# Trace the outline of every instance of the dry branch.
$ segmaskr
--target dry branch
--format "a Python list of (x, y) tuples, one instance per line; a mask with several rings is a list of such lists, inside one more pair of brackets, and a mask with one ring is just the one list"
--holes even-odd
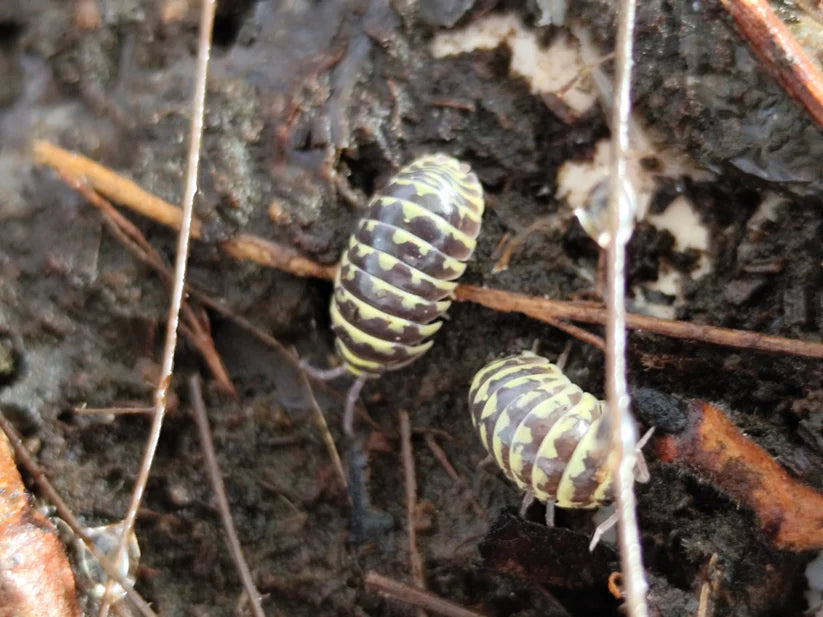
[[(750, 331), (731, 329), (627, 313), (626, 320), (628, 329), (641, 330), (670, 337), (754, 350), (818, 358), (823, 358), (823, 343), (773, 336)], [(603, 325), (606, 320), (606, 310), (601, 306), (590, 304), (582, 304), (523, 295), (505, 291), (467, 285), (459, 285), (455, 293), (457, 301), (470, 301), (501, 312), (518, 312), (542, 321), (552, 318), (569, 319), (580, 322)]]
[(196, 374), (189, 379), (189, 388), (192, 406), (192, 413), (198, 432), (209, 478), (212, 486), (212, 490), (217, 500), (219, 512), (226, 536), (226, 542), (240, 577), (254, 616), (259, 617), (265, 617), (261, 602), (260, 595), (255, 586), (253, 577), (245, 559), (241, 545), (234, 524), (224, 484), (217, 460), (199, 378)]
[(398, 411), (399, 419), (401, 446), (405, 483), (407, 532), (410, 566), (412, 580), (417, 587), (424, 589), (425, 585), (423, 561), (417, 547), (416, 532), (417, 486), (411, 438), (411, 432), (408, 414), (405, 410)]
[(426, 591), (403, 583), (371, 571), (367, 573), (365, 580), (366, 589), (374, 593), (378, 593), (387, 597), (448, 617), (484, 617), (479, 613), (465, 608)]
[[(188, 253), (193, 222), (193, 204), (196, 191), (204, 117), (207, 71), (211, 46), (211, 37), (217, 0), (202, 0), (199, 22), (197, 56), (194, 89), (192, 96), (191, 117), (184, 184), (182, 211), (180, 220), (173, 279), (160, 374), (154, 391), (153, 404), (155, 410), (138, 472), (133, 486), (128, 509), (123, 520), (120, 541), (112, 562), (118, 563), (127, 550), (127, 546), (143, 497), (159, 441), (166, 410), (167, 397), (173, 372), (174, 360), (187, 268)], [(99, 617), (107, 617), (110, 608), (109, 599), (113, 582), (110, 578), (106, 584), (106, 589), (98, 613)]]
[(625, 305), (626, 271), (626, 246), (632, 233), (634, 205), (626, 195), (625, 184), (629, 182), (627, 171), (631, 101), (630, 92), (633, 61), (633, 42), (636, 7), (635, 0), (621, 0), (619, 4), (615, 68), (615, 100), (611, 117), (611, 150), (609, 200), (609, 240), (606, 262), (607, 299), (606, 347), (605, 351), (607, 411), (604, 418), (610, 433), (610, 446), (614, 456), (614, 488), (621, 569), (626, 601), (625, 606), (630, 617), (648, 617), (647, 597), (648, 585), (643, 567), (634, 490), (637, 431), (628, 406), (629, 398), (626, 372), (627, 314)]
[(791, 95), (801, 103), (809, 114), (819, 126), (823, 128), (823, 76), (785, 25), (774, 12), (766, 0), (721, 0), (721, 3), (734, 19), (740, 31), (747, 40), (756, 54), (770, 72), (787, 91)]

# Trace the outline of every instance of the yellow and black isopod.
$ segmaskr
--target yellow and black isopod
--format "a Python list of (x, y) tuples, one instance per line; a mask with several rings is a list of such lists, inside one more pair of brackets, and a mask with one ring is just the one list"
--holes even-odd
[(485, 447), (505, 473), (521, 488), (532, 492), (538, 500), (567, 508), (592, 508), (612, 501), (613, 463), (609, 455), (608, 430), (604, 422), (604, 403), (571, 382), (556, 365), (530, 351), (491, 362), (477, 373), (470, 388), (469, 405), (473, 423)]
[[(530, 351), (490, 362), (475, 375), (469, 393), (469, 406), (472, 420), (486, 449), (509, 478), (540, 501), (565, 508), (594, 508), (612, 501), (616, 462), (609, 437), (609, 428), (605, 414), (605, 403), (571, 382), (554, 363)], [(648, 481), (648, 471), (640, 449), (653, 433), (650, 429), (636, 444), (635, 478), (639, 483)], [(597, 527), (590, 546), (594, 547), (603, 533), (616, 522), (618, 516), (614, 514)]]
[(365, 380), (408, 365), (427, 351), (433, 343), (430, 338), (443, 324), (436, 319), (444, 314), (450, 305), (450, 297), (474, 250), (481, 225), (484, 203), (482, 187), (468, 165), (444, 154), (434, 154), (421, 157), (399, 171), (370, 203), (367, 216), (359, 222), (341, 259), (330, 307), (332, 327), (336, 336), (335, 347), (343, 365), (336, 373), (350, 373), (358, 378), (350, 390), (344, 417), (344, 429), (350, 435), (354, 402)]

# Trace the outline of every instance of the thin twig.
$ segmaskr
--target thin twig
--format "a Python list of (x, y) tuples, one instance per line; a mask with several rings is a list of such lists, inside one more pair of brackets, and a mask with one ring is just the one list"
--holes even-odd
[(415, 606), (449, 617), (483, 617), (483, 615), (451, 602), (429, 592), (403, 583), (381, 575), (371, 570), (365, 577), (365, 585), (367, 590)]
[[(626, 313), (626, 326), (631, 329), (642, 330), (671, 337), (745, 349), (818, 358), (823, 358), (823, 343), (768, 335), (750, 331), (730, 329)], [(585, 304), (541, 298), (506, 291), (468, 285), (459, 285), (455, 292), (456, 300), (473, 302), (501, 312), (518, 312), (547, 323), (549, 318), (569, 319), (580, 322), (604, 325), (607, 320), (607, 312), (603, 307), (589, 303)]]
[(786, 26), (773, 11), (766, 0), (720, 0), (725, 9), (731, 14), (744, 37), (748, 40), (754, 51), (770, 72), (787, 91), (803, 105), (809, 114), (819, 126), (823, 128), (823, 75), (808, 56)]
[(265, 617), (260, 599), (260, 595), (254, 583), (253, 577), (245, 559), (233, 521), (229, 504), (215, 452), (199, 379), (198, 375), (192, 375), (189, 380), (189, 388), (192, 406), (192, 414), (196, 423), (207, 470), (214, 494), (217, 500), (218, 508), (223, 526), (226, 533), (226, 541), (232, 557), (239, 574), (253, 613), (257, 617)]
[[(421, 589), (425, 589), (423, 562), (417, 547), (416, 532), (417, 485), (411, 439), (411, 432), (408, 414), (405, 410), (398, 411), (400, 431), (401, 449), (405, 482), (407, 532), (411, 577), (414, 584)], [(422, 609), (418, 609), (418, 616), (423, 616)]]
[[(123, 205), (158, 222), (174, 228), (179, 228), (180, 209), (144, 191), (129, 181), (91, 160), (40, 140), (34, 147), (35, 156), (42, 163), (69, 174), (84, 177), (98, 190)], [(643, 330), (670, 337), (745, 349), (818, 358), (823, 358), (823, 343), (768, 335), (750, 331), (738, 330), (657, 318), (627, 313), (627, 328)], [(455, 291), (455, 300), (473, 302), (501, 312), (519, 312), (547, 323), (553, 318), (602, 325), (606, 324), (606, 309), (597, 304), (553, 300), (471, 285), (459, 285)], [(295, 249), (244, 234), (221, 246), (225, 249), (228, 245), (237, 255), (297, 276), (310, 276), (330, 280), (334, 278), (336, 270), (334, 266), (327, 266), (297, 255)], [(200, 297), (202, 302), (219, 311), (228, 310), (214, 301), (210, 304)], [(123, 183), (128, 184), (128, 190), (117, 188)]]
[(488, 520), (488, 516), (475, 498), (466, 480), (453, 466), (449, 460), (445, 452), (438, 444), (432, 432), (426, 431), (424, 434), (424, 440), (433, 455), (450, 477), (463, 489), (469, 492), (469, 496), (472, 507), (479, 519), (484, 520)]
[[(169, 203), (142, 189), (135, 183), (82, 155), (64, 150), (46, 141), (36, 140), (33, 146), (34, 156), (38, 161), (77, 177), (84, 178), (99, 193), (157, 222), (176, 230), (180, 230), (183, 214), (180, 208)], [(322, 265), (302, 256), (292, 248), (251, 235), (240, 234), (221, 244), (221, 248), (238, 259), (246, 259), (298, 275), (330, 279), (334, 277), (336, 266)], [(201, 222), (195, 218), (191, 223), (191, 236), (196, 239), (201, 237)]]
[(626, 178), (626, 162), (629, 149), (630, 95), (635, 4), (635, 0), (622, 0), (619, 6), (618, 29), (616, 48), (615, 102), (612, 114), (611, 162), (609, 196), (609, 242), (607, 258), (606, 389), (611, 445), (616, 457), (615, 490), (621, 565), (629, 617), (647, 617), (648, 611), (646, 596), (648, 587), (643, 570), (641, 548), (635, 508), (634, 479), (636, 428), (629, 412), (629, 400), (626, 375), (625, 247), (631, 235), (633, 224), (633, 208), (623, 189)]
[[(145, 238), (141, 231), (120, 213), (105, 199), (83, 181), (59, 169), (58, 173), (68, 185), (79, 193), (102, 212), (104, 223), (113, 235), (139, 259), (157, 272), (170, 288), (173, 282), (173, 273), (159, 254)], [(189, 342), (202, 356), (220, 389), (231, 396), (236, 396), (236, 391), (208, 332), (203, 326), (188, 302), (184, 300), (181, 307), (182, 316), (187, 327), (181, 329)]]
[[(166, 409), (166, 399), (172, 376), (180, 309), (184, 290), (189, 243), (192, 225), (193, 202), (196, 191), (204, 114), (207, 72), (216, 0), (202, 0), (200, 17), (195, 85), (192, 101), (191, 121), (182, 207), (183, 208), (175, 260), (174, 279), (167, 322), (167, 329), (161, 370), (153, 401), (155, 412), (129, 505), (124, 521), (119, 545), (112, 562), (118, 563), (125, 552), (144, 493), (159, 440)], [(101, 603), (100, 617), (107, 617), (111, 584), (108, 580), (105, 594)]]
[(554, 327), (598, 349), (605, 353), (606, 345), (603, 338), (582, 328), (569, 323), (563, 320), (560, 320), (546, 315), (545, 321)]
[(46, 500), (53, 505), (57, 514), (69, 527), (75, 535), (81, 539), (87, 549), (98, 562), (110, 579), (118, 582), (144, 617), (158, 617), (146, 601), (137, 593), (132, 585), (114, 564), (115, 562), (105, 556), (85, 530), (85, 526), (81, 524), (74, 514), (49, 481), (45, 473), (33, 459), (24, 445), (20, 436), (0, 411), (0, 429), (5, 433), (14, 452), (16, 461), (27, 471), (39, 488)]
[(98, 408), (78, 407), (73, 409), (73, 413), (80, 415), (118, 415), (141, 414), (154, 414), (154, 407), (120, 407)]

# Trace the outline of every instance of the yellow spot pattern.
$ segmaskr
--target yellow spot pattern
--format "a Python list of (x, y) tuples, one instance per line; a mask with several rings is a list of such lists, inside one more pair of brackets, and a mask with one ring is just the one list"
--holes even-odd
[[(469, 398), (473, 422), (485, 447), (513, 481), (522, 489), (530, 489), (540, 501), (555, 501), (561, 507), (589, 508), (606, 502), (611, 498), (612, 482), (608, 443), (598, 436), (598, 429), (603, 419), (603, 403), (570, 382), (554, 364), (530, 352), (525, 352), (520, 355), (493, 361), (479, 371), (472, 381)], [(506, 396), (508, 403), (501, 408), (500, 393), (516, 390), (520, 394)], [(510, 414), (516, 406), (520, 410), (516, 415), (522, 416), (516, 428)], [(563, 457), (570, 457), (564, 464), (557, 446), (562, 440), (565, 444)], [(549, 478), (543, 466), (558, 473)], [(576, 480), (578, 493), (585, 490), (586, 494), (575, 499)], [(487, 434), (491, 419), (493, 423), (492, 436)], [(548, 486), (557, 488), (551, 493), (543, 489)], [(538, 427), (549, 427), (540, 429), (536, 437), (532, 431)]]
[[(430, 301), (405, 291), (383, 280), (376, 277), (370, 276), (367, 283), (371, 286), (375, 296), (393, 296), (400, 299), (401, 305), (404, 309), (413, 311), (433, 308), (435, 313), (442, 314), (446, 312), (451, 304), (451, 300), (435, 301)], [(355, 279), (355, 272), (360, 269), (348, 260), (348, 254), (344, 253), (338, 272), (338, 277), (341, 272), (346, 272), (345, 278), (351, 282)]]
[[(360, 229), (369, 232), (374, 241), (367, 241), (386, 249), (379, 250), (358, 241), (356, 234), (352, 235), (348, 247), (342, 256), (330, 309), (332, 324), (339, 336), (335, 344), (339, 355), (351, 373), (375, 376), (387, 370), (395, 370), (413, 361), (431, 347), (432, 341), (414, 344), (435, 334), (443, 323), (435, 320), (451, 306), (448, 297), (456, 287), (456, 280), (466, 269), (466, 261), (474, 249), (484, 206), (482, 188), (469, 166), (446, 155), (436, 154), (421, 157), (403, 169), (389, 182), (385, 193), (376, 195), (372, 200), (370, 213), (360, 224)], [(471, 233), (464, 232), (437, 213), (445, 213)], [(411, 196), (401, 201), (392, 195), (393, 191)], [(430, 235), (433, 243), (415, 234)], [(392, 225), (391, 218), (398, 215), (402, 218)], [(341, 306), (346, 306), (347, 319), (341, 313)], [(418, 203), (413, 195), (427, 197)], [(413, 191), (397, 188), (411, 186)]]
[(462, 245), (470, 252), (474, 250), (476, 243), (474, 239), (452, 226), (449, 222), (411, 201), (400, 199), (391, 200), (401, 204), (405, 223), (412, 225), (414, 219), (420, 218), (428, 220), (431, 223), (442, 233), (453, 241)]
[(440, 321), (429, 324), (419, 324), (387, 313), (361, 300), (346, 290), (343, 286), (339, 286), (335, 291), (335, 295), (339, 298), (339, 302), (350, 303), (356, 306), (360, 318), (371, 320), (378, 320), (384, 323), (385, 327), (389, 330), (401, 334), (407, 330), (413, 330), (417, 333), (416, 336), (423, 338), (431, 336), (439, 330), (442, 325)]
[(377, 256), (378, 262), (378, 266), (386, 273), (390, 272), (397, 266), (407, 268), (411, 273), (411, 279), (414, 284), (418, 285), (422, 282), (428, 283), (441, 292), (445, 296), (453, 292), (458, 283), (447, 281), (443, 281), (427, 274), (402, 262), (398, 259), (388, 254), (368, 246), (356, 242), (350, 249), (360, 258), (364, 258), (371, 255)]
[(420, 355), (429, 349), (431, 345), (431, 341), (423, 344), (414, 346), (406, 345), (399, 345), (390, 341), (386, 341), (362, 331), (346, 320), (340, 313), (335, 302), (332, 302), (330, 312), (333, 324), (342, 328), (355, 344), (361, 345), (369, 348), (377, 354), (392, 355), (399, 349), (406, 352), (409, 355)]

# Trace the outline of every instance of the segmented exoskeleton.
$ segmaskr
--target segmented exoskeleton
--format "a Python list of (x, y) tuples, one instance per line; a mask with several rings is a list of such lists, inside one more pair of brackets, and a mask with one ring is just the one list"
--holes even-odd
[(341, 259), (330, 308), (332, 327), (337, 337), (335, 345), (346, 371), (358, 377), (353, 389), (356, 394), (365, 379), (405, 366), (424, 354), (432, 345), (430, 338), (443, 324), (437, 320), (450, 306), (449, 296), (457, 285), (455, 281), (463, 272), (476, 244), (484, 206), (482, 186), (469, 166), (447, 155), (435, 154), (421, 157), (399, 171), (371, 202), (367, 216), (360, 221)]
[(604, 421), (604, 403), (571, 382), (556, 365), (530, 351), (519, 354), (491, 362), (476, 374), (469, 393), (469, 403), (472, 419), (486, 448), (506, 474), (521, 488), (532, 491), (537, 500), (554, 503), (563, 508), (591, 508), (612, 500), (612, 470), (614, 461), (610, 459), (608, 431)]

